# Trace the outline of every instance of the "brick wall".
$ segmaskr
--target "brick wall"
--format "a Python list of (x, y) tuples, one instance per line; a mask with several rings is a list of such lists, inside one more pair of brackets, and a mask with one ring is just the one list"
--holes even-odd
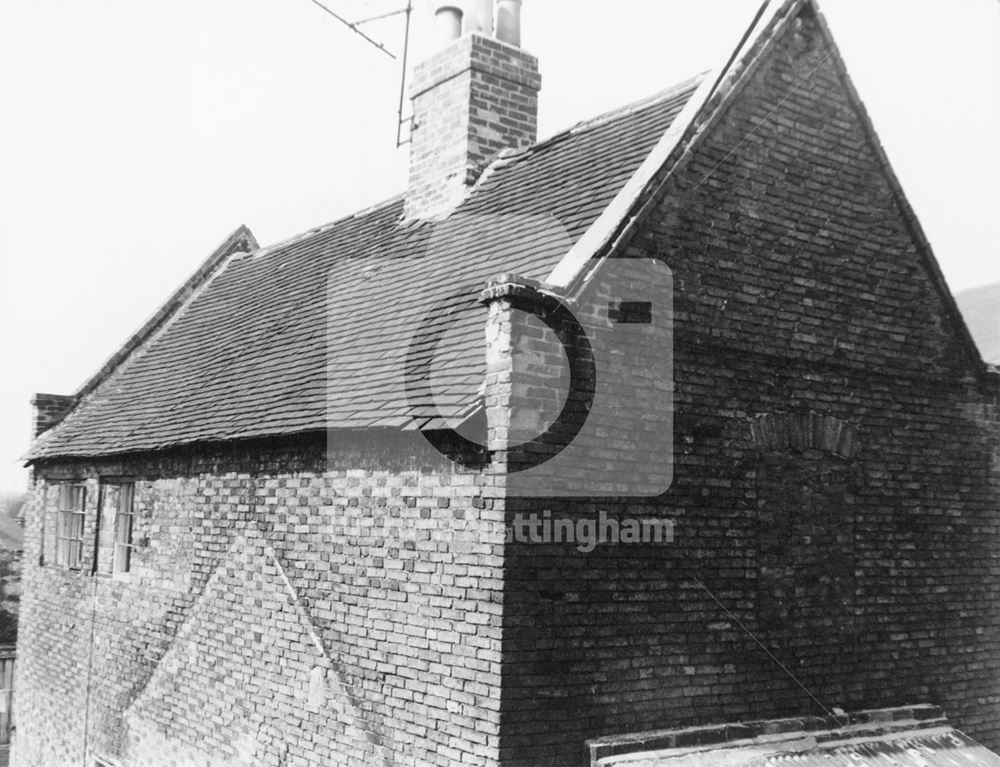
[[(392, 440), (369, 434), (327, 456), (322, 439), (140, 459), (39, 466), (27, 528), (15, 765), (65, 765), (98, 756), (123, 765), (473, 764), (495, 763), (498, 732), (502, 519), (495, 485), (485, 472), (456, 471), (416, 434)], [(82, 572), (40, 562), (45, 512), (53, 510), (61, 480), (83, 480), (88, 490), (87, 539), (92, 540), (100, 476), (134, 478), (137, 546), (128, 575), (89, 575), (94, 552), (85, 550)]]
[(673, 470), (672, 273), (665, 265), (647, 258), (621, 258), (606, 262), (574, 299), (563, 302), (537, 284), (509, 274), (492, 280), (480, 298), (490, 307), (486, 350), (490, 376), (486, 382), (487, 418), (492, 426), (490, 448), (501, 452), (508, 468), (507, 497), (659, 496), (670, 484)]
[[(663, 259), (674, 273), (674, 469), (672, 489), (660, 498), (508, 500), (508, 519), (549, 509), (554, 517), (674, 518), (674, 544), (600, 546), (588, 555), (571, 543), (538, 545), (513, 542), (506, 547), (501, 754), (504, 766), (585, 764), (583, 741), (593, 735), (813, 713), (928, 702), (942, 705), (959, 728), (1000, 749), (1000, 430), (997, 381), (974, 364), (906, 216), (895, 199), (814, 18), (794, 20), (627, 245), (625, 257)], [(536, 336), (531, 327), (512, 324), (512, 348)], [(537, 393), (525, 403), (514, 399), (509, 422), (536, 408)], [(585, 292), (576, 311), (591, 312), (605, 297)], [(783, 672), (736, 620), (763, 643), (803, 686)], [(666, 347), (650, 346), (640, 351), (655, 359)]]

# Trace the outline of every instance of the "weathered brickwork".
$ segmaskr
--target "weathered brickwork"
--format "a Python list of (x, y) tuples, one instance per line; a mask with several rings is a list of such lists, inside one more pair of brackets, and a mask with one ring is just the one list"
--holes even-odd
[[(595, 348), (595, 405), (578, 445), (591, 463), (545, 463), (532, 481), (516, 470), (536, 451), (557, 453), (559, 434), (520, 450), (518, 442), (560, 411), (566, 361), (553, 330), (517, 311), (516, 297), (537, 300), (540, 286), (500, 280), (484, 295), (485, 421), (493, 454), (455, 465), (413, 432), (351, 432), (81, 462), (41, 460), (27, 518), (14, 764), (33, 767), (84, 763), (98, 756), (120, 767), (358, 765), (525, 767), (586, 764), (585, 740), (604, 734), (926, 703), (942, 706), (955, 726), (1000, 749), (1000, 381), (976, 361), (850, 99), (840, 68), (808, 11), (785, 30), (619, 253), (636, 266), (657, 259), (670, 266), (673, 324), (661, 335), (630, 334), (616, 349), (614, 322), (630, 312), (607, 263), (585, 284), (572, 308)], [(129, 573), (103, 574), (102, 546), (84, 546), (80, 572), (57, 566), (53, 519), (63, 482), (83, 481), (87, 490), (84, 540), (94, 542), (101, 482), (135, 482), (135, 548)], [(520, 515), (547, 511), (570, 518), (673, 519), (672, 542), (602, 545), (585, 554), (576, 543), (530, 543), (502, 536)], [(603, 482), (593, 498), (539, 497), (543, 484)], [(658, 447), (662, 410), (672, 403), (671, 460)], [(626, 385), (609, 399), (600, 377), (613, 368)], [(670, 484), (663, 495), (633, 491), (638, 480)], [(571, 417), (590, 406), (571, 400)]]
[(413, 120), (409, 190), (406, 201), (406, 216), (417, 219), (440, 217), (454, 208), (488, 161), (504, 150), (522, 150), (533, 144), (537, 136), (538, 93), (541, 85), (537, 59), (519, 48), (479, 34), (470, 34), (462, 37), (432, 58), (416, 67), (413, 78)]
[[(900, 396), (894, 380), (878, 382), (869, 377), (808, 383), (809, 367), (768, 374), (752, 360), (729, 360), (732, 378), (695, 383), (704, 370), (704, 352), (678, 351), (677, 454), (673, 489), (657, 503), (620, 501), (545, 503), (510, 500), (510, 515), (547, 508), (555, 515), (592, 516), (601, 508), (616, 518), (670, 517), (677, 523), (672, 545), (608, 545), (582, 555), (573, 544), (507, 545), (504, 625), (505, 664), (502, 745), (509, 764), (574, 763), (586, 733), (611, 733), (820, 711), (817, 704), (774, 663), (734, 621), (728, 609), (781, 660), (826, 707), (858, 708), (935, 700), (948, 709), (957, 725), (996, 747), (1000, 702), (1000, 619), (997, 508), (997, 408), (979, 419), (963, 414), (964, 403), (983, 394), (959, 385), (949, 389), (935, 382)], [(759, 452), (751, 442), (746, 414), (788, 398), (829, 408), (859, 425), (860, 456), (852, 462), (818, 451)]]
[[(843, 81), (808, 15), (787, 32), (629, 243), (625, 256), (664, 259), (674, 273), (675, 479), (663, 498), (566, 501), (509, 500), (508, 518), (549, 508), (555, 516), (669, 517), (676, 521), (674, 544), (601, 546), (585, 555), (573, 544), (510, 543), (506, 550), (501, 756), (503, 765), (581, 764), (587, 735), (803, 714), (928, 702), (940, 704), (959, 727), (995, 748), (1000, 747), (1000, 386), (971, 357), (845, 93)], [(846, 423), (853, 437), (850, 447), (822, 432), (802, 436), (803, 424)], [(802, 683), (793, 681), (736, 622), (744, 624)], [(761, 422), (784, 428), (784, 436), (760, 432)]]
[[(490, 310), (487, 338), (487, 419), (492, 427), (490, 446), (509, 468), (505, 486), (509, 497), (659, 496), (670, 485), (672, 470), (672, 329), (669, 270), (646, 259), (623, 258), (605, 265), (567, 306), (534, 285), (506, 274), (491, 282), (481, 297)], [(645, 307), (634, 317), (622, 322), (621, 306)]]
[[(16, 764), (65, 765), (98, 756), (122, 765), (495, 764), (499, 706), (502, 513), (494, 482), (483, 472), (456, 471), (416, 434), (392, 440), (369, 436), (331, 457), (324, 452), (323, 439), (194, 455), (39, 467), (27, 533), (24, 661), (18, 667), (19, 708)], [(88, 525), (94, 525), (99, 476), (134, 479), (137, 547), (129, 574), (91, 577), (92, 551), (85, 551), (81, 572), (40, 563), (43, 514), (54, 509), (60, 480), (86, 480)]]

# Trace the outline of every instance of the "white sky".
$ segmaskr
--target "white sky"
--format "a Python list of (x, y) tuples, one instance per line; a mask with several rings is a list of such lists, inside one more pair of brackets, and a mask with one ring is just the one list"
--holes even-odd
[[(36, 391), (71, 393), (238, 224), (246, 222), (265, 245), (394, 195), (405, 186), (407, 153), (394, 147), (400, 67), (305, 0), (45, 0), (0, 0), (0, 440), (0, 489), (22, 489), (26, 476), (16, 459), (28, 446), (30, 394)], [(953, 290), (1000, 280), (995, 220), (1000, 210), (1000, 2), (992, 0), (819, 0), (862, 97)], [(759, 5), (753, 0), (524, 0), (524, 46), (540, 58), (543, 80), (540, 121), (543, 136), (720, 64)], [(350, 19), (404, 6), (406, 0), (325, 0)], [(431, 36), (428, 0), (415, 0), (415, 59), (424, 56)], [(367, 28), (398, 51), (403, 25), (395, 18)]]

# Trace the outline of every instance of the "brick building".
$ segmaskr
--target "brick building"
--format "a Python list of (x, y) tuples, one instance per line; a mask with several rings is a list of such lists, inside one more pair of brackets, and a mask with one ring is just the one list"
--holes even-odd
[[(71, 398), (41, 397), (25, 543), (14, 761), (17, 765), (575, 765), (588, 763), (587, 741), (608, 734), (927, 704), (942, 707), (956, 727), (995, 750), (1000, 743), (1000, 375), (981, 360), (812, 0), (783, 0), (767, 7), (724, 67), (536, 144), (537, 63), (517, 45), (517, 3), (504, 0), (495, 21), (468, 13), (463, 34), (415, 71), (410, 185), (406, 195), (263, 249), (244, 227), (229, 237), (160, 311)], [(583, 547), (563, 537), (541, 543), (509, 531), (531, 515), (578, 523), (671, 520), (672, 538)], [(461, 30), (461, 15), (444, 7), (441, 20)]]

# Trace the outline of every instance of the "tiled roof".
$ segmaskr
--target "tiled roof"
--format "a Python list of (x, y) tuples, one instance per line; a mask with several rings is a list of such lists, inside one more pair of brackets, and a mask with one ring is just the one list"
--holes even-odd
[(950, 767), (1000, 767), (1000, 757), (950, 726), (935, 706), (916, 707), (865, 712), (849, 717), (850, 723), (836, 724), (817, 719), (785, 720), (657, 732), (590, 741), (594, 767), (786, 767)]
[[(198, 442), (261, 437), (334, 428), (398, 427), (428, 428), (467, 412), (475, 403), (484, 372), (483, 347), (484, 310), (475, 301), (487, 278), (506, 271), (543, 280), (622, 189), (676, 118), (699, 83), (695, 79), (639, 104), (582, 124), (520, 154), (496, 161), (461, 206), (444, 222), (403, 223), (401, 197), (284, 242), (246, 255), (233, 254), (162, 328), (109, 374), (64, 421), (37, 440), (28, 458), (134, 452)], [(447, 324), (450, 329), (438, 346), (432, 381), (420, 361), (430, 350), (412, 345)], [(408, 394), (403, 371), (411, 371)]]
[(956, 295), (956, 299), (972, 335), (976, 342), (985, 362), (1000, 366), (1000, 282), (964, 291)]

